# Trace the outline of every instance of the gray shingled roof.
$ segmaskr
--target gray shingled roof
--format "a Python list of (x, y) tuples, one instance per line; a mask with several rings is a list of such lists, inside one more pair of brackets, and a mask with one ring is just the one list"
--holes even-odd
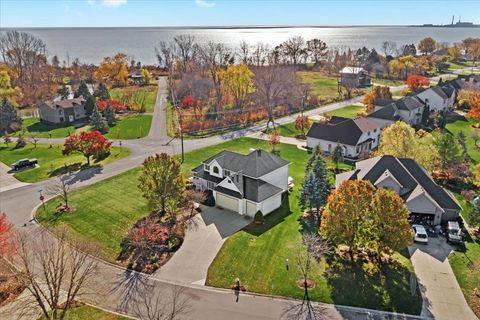
[(366, 117), (371, 118), (375, 118), (387, 120), (396, 121), (400, 119), (400, 116), (396, 115), (396, 107), (392, 104), (389, 105), (384, 107), (378, 110), (371, 113)]
[(242, 174), (250, 177), (257, 178), (269, 173), (288, 164), (289, 162), (269, 152), (259, 149), (258, 149), (251, 152), (247, 155), (225, 150), (203, 161), (203, 163), (208, 164), (215, 160), (216, 160), (223, 169), (225, 169), (236, 172), (242, 172)]
[(244, 197), (247, 199), (258, 203), (267, 199), (283, 191), (282, 189), (260, 179), (252, 179), (248, 177), (244, 177)]
[[(369, 119), (362, 117), (358, 117), (353, 119), (337, 117), (332, 117), (333, 123), (331, 119), (329, 123), (324, 124), (318, 123), (314, 123), (309, 130), (307, 134), (308, 137), (350, 145), (356, 145), (364, 132), (371, 131), (379, 127), (377, 124)], [(342, 121), (341, 119), (346, 119)]]
[[(355, 177), (359, 179), (368, 180), (374, 184), (387, 169), (403, 187), (400, 194), (404, 199), (408, 198), (411, 192), (419, 185), (444, 209), (462, 210), (458, 204), (445, 189), (435, 183), (431, 177), (426, 173), (424, 169), (413, 160), (406, 158), (398, 158), (388, 155), (380, 157), (366, 160), (372, 162), (362, 170), (358, 171)], [(360, 161), (357, 165), (362, 166)]]
[(76, 105), (82, 105), (85, 101), (86, 100), (82, 97), (77, 97), (79, 98), (68, 99), (56, 101), (45, 101), (45, 105), (46, 105), (51, 108), (55, 108), (57, 107), (65, 109), (66, 108), (72, 108)]
[(410, 111), (418, 108), (423, 107), (423, 103), (419, 101), (419, 99), (415, 96), (406, 96), (394, 102), (394, 103), (399, 110), (406, 110)]

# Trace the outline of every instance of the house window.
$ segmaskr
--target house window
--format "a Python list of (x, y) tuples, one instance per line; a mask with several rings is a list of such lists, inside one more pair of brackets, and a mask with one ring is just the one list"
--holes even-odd
[(356, 152), (359, 153), (360, 152), (360, 148), (358, 145), (356, 148)]
[(370, 132), (371, 134), (370, 130), (367, 135), (370, 136)]
[(224, 176), (225, 176), (229, 177), (231, 174), (232, 173), (228, 170), (224, 170)]
[(206, 164), (205, 163), (205, 168), (204, 166), (205, 171), (210, 171), (210, 166)]
[(207, 188), (210, 189), (214, 189), (215, 187), (215, 183), (210, 181), (207, 181)]
[(217, 166), (214, 166), (213, 169), (213, 173), (218, 174), (219, 174), (219, 170)]
[(239, 180), (239, 176), (237, 173), (236, 177), (236, 181), (238, 184)]

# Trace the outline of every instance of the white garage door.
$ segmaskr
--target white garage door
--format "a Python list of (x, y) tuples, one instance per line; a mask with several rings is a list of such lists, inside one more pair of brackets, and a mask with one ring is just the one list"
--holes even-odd
[(217, 193), (216, 202), (216, 206), (219, 207), (223, 208), (236, 212), (238, 212), (239, 203), (237, 198), (231, 197), (223, 194)]
[(257, 204), (249, 201), (246, 201), (246, 214), (251, 217), (254, 217), (257, 211)]

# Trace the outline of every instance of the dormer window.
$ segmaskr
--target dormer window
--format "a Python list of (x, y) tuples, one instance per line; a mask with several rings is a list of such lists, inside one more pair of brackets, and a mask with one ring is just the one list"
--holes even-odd
[(204, 167), (205, 171), (210, 171), (210, 166), (206, 164), (205, 165)]
[(229, 177), (231, 174), (232, 173), (228, 170), (224, 170), (224, 176), (225, 176)]
[(218, 174), (219, 174), (219, 168), (216, 166), (214, 166), (213, 169), (213, 173)]

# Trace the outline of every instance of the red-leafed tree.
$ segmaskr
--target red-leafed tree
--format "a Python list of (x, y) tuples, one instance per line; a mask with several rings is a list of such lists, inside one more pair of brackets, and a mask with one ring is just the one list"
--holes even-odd
[(302, 134), (302, 137), (305, 137), (305, 130), (309, 128), (310, 126), (310, 121), (307, 115), (299, 115), (295, 120), (294, 127), (295, 125), (295, 129), (300, 130), (301, 130)]
[(470, 95), (467, 100), (467, 103), (470, 109), (468, 113), (469, 116), (475, 120), (479, 121), (480, 119), (480, 91), (477, 90), (474, 94)]
[(96, 105), (99, 111), (102, 112), (104, 111), (107, 105), (108, 105), (114, 109), (117, 113), (125, 111), (127, 108), (121, 101), (113, 99), (109, 99), (107, 100), (98, 100), (96, 103)]
[(90, 165), (90, 159), (92, 156), (98, 159), (108, 154), (110, 150), (112, 142), (108, 141), (99, 131), (93, 131), (89, 132), (85, 131), (71, 136), (65, 140), (63, 150), (63, 154), (66, 155), (76, 152), (81, 153), (87, 160), (87, 165)]
[(13, 225), (7, 221), (7, 218), (5, 213), (0, 213), (0, 255), (9, 255), (14, 253), (15, 251), (15, 247), (14, 243), (12, 239), (13, 227)]
[(185, 107), (190, 108), (194, 108), (196, 107), (198, 103), (197, 99), (196, 99), (192, 96), (191, 95), (187, 95), (181, 100), (181, 104)]
[(147, 218), (139, 223), (139, 225), (131, 229), (127, 238), (130, 244), (137, 249), (141, 250), (146, 249), (153, 249), (156, 247), (164, 245), (168, 238), (170, 233), (168, 227), (159, 223), (158, 219), (152, 218)]
[(430, 80), (427, 78), (423, 76), (417, 75), (409, 75), (406, 81), (406, 84), (411, 91), (415, 92), (424, 87), (428, 86), (430, 84)]

